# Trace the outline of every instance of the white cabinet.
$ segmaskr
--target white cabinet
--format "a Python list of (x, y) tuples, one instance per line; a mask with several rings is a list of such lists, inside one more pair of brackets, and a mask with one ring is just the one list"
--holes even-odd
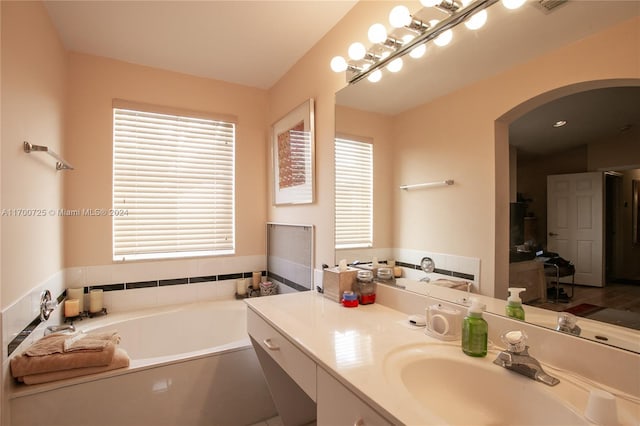
[(317, 366), (315, 360), (308, 356), (281, 333), (251, 309), (247, 309), (247, 328), (281, 419), (285, 425), (298, 425), (310, 423), (315, 420), (319, 426), (332, 426), (353, 425), (362, 426), (393, 425), (373, 408), (358, 397), (321, 367)]
[(315, 362), (294, 345), (280, 333), (257, 314), (250, 309), (248, 311), (247, 329), (249, 334), (253, 339), (296, 383), (314, 402), (316, 399), (316, 366)]
[(269, 388), (273, 400), (283, 424), (287, 425), (300, 425), (312, 423), (316, 418), (316, 363), (288, 340), (274, 328), (249, 308), (247, 322), (248, 331)]
[(379, 414), (370, 406), (349, 390), (322, 368), (317, 368), (317, 424), (321, 426), (325, 425), (340, 426), (352, 425), (357, 426), (393, 425)]

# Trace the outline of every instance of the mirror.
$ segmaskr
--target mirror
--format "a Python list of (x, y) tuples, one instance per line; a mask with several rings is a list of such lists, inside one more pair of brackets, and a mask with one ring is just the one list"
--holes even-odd
[[(394, 75), (387, 74), (377, 86), (365, 81), (347, 87), (336, 94), (336, 133), (342, 135), (352, 135), (374, 140), (374, 170), (373, 245), (368, 248), (336, 250), (336, 259), (367, 261), (374, 259), (396, 259), (417, 264), (421, 257), (406, 259), (399, 253), (425, 253), (429, 250), (474, 258), (485, 259), (484, 252), (494, 249), (491, 239), (473, 243), (484, 230), (474, 227), (474, 219), (457, 213), (462, 208), (473, 216), (475, 198), (472, 190), (474, 177), (493, 173), (493, 169), (482, 169), (481, 164), (469, 174), (464, 171), (477, 165), (463, 159), (474, 156), (484, 160), (489, 156), (497, 161), (509, 162), (509, 154), (479, 152), (468, 139), (462, 147), (455, 144), (457, 127), (468, 126), (483, 130), (488, 127), (493, 138), (495, 122), (511, 108), (515, 109), (538, 95), (524, 90), (520, 101), (504, 105), (486, 122), (478, 124), (474, 111), (484, 108), (485, 99), (477, 101), (465, 117), (453, 100), (447, 99), (454, 107), (449, 113), (451, 132), (430, 125), (421, 112), (436, 114), (428, 105), (443, 105), (437, 98), (446, 96), (448, 91), (459, 90), (461, 99), (469, 100), (462, 88), (496, 72), (508, 72), (515, 64), (487, 64), (495, 68), (485, 71), (485, 61), (474, 63), (473, 74), (467, 73), (466, 79), (458, 73), (460, 60), (456, 54), (430, 49), (426, 65), (406, 61), (403, 71)], [(509, 33), (510, 40), (502, 43), (504, 56), (526, 55), (529, 60), (558, 47), (552, 44), (523, 47), (524, 39), (519, 33), (536, 32), (527, 25), (544, 26), (551, 39), (561, 38), (567, 43), (584, 37), (586, 33), (582, 29), (568, 35), (574, 27), (566, 24), (566, 14), (582, 15), (590, 25), (602, 18), (607, 23), (591, 30), (598, 32), (637, 13), (620, 2), (610, 11), (600, 9), (589, 11), (589, 5), (568, 3), (562, 9), (545, 16), (531, 7), (519, 15), (510, 16), (513, 33)], [(508, 225), (504, 242), (496, 240), (494, 244), (506, 247), (502, 257), (496, 254), (495, 263), (495, 283), (480, 282), (480, 293), (506, 300), (505, 285), (499, 286), (500, 270), (508, 271)], [(463, 43), (490, 40), (502, 31), (491, 26), (492, 18), (508, 19), (492, 9), (487, 28), (475, 35), (461, 34), (456, 45), (448, 48), (464, 49)], [(421, 175), (428, 177), (422, 182), (454, 178), (455, 185), (410, 193), (399, 190), (399, 185), (421, 182), (406, 180)], [(412, 137), (403, 130), (413, 124), (412, 131), (420, 127), (415, 120), (425, 120), (421, 137), (426, 147), (412, 154), (409, 145), (398, 139)], [(555, 328), (557, 313), (542, 309), (526, 309), (533, 313), (526, 321), (550, 328)], [(637, 342), (640, 332), (586, 319), (579, 319), (611, 334), (630, 335)], [(509, 200), (504, 201), (493, 214), (509, 220)], [(482, 44), (473, 45), (477, 58), (492, 54)], [(612, 339), (606, 343), (638, 352), (637, 346), (626, 346), (624, 339), (614, 343)], [(614, 164), (625, 168), (639, 167), (640, 160)], [(626, 81), (610, 86), (640, 86), (640, 80)], [(516, 173), (511, 173), (513, 198), (515, 202), (517, 189)], [(636, 146), (640, 124), (636, 121), (631, 129)], [(486, 150), (493, 150), (498, 142), (494, 140), (481, 147)], [(464, 242), (457, 244), (448, 240), (469, 238), (469, 250)], [(554, 87), (571, 86), (571, 80), (564, 79)], [(617, 158), (638, 159), (637, 149), (633, 154)], [(503, 314), (504, 310), (498, 302), (494, 313)], [(482, 269), (490, 269), (494, 266), (483, 260)], [(459, 200), (458, 192), (466, 194), (469, 200)], [(442, 215), (432, 212), (446, 206)], [(524, 68), (523, 73), (540, 71)], [(430, 83), (425, 81), (424, 74), (429, 74)], [(514, 154), (511, 159), (513, 165), (517, 164)], [(408, 208), (414, 210), (416, 214), (407, 213)], [(452, 156), (446, 153), (458, 149)], [(503, 180), (509, 180), (509, 176), (501, 176)], [(596, 86), (586, 86), (582, 91)], [(452, 217), (447, 223), (447, 213)], [(483, 215), (482, 208), (476, 214)], [(543, 233), (546, 227), (539, 226)]]

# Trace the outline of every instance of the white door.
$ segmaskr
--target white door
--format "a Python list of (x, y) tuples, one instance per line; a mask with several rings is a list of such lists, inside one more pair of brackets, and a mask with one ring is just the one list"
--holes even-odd
[[(603, 244), (604, 222), (604, 174), (600, 172), (573, 174), (553, 175), (547, 176), (547, 241), (548, 251), (557, 252), (562, 257), (572, 262), (576, 267), (575, 282), (579, 284), (602, 287), (604, 283), (604, 267)], [(566, 277), (562, 282), (571, 282)]]

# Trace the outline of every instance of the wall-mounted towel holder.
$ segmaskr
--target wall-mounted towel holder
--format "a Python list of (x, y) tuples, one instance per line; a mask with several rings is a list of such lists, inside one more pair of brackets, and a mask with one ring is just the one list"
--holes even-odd
[(450, 179), (448, 180), (435, 182), (431, 182), (419, 184), (407, 185), (402, 185), (401, 184), (400, 189), (404, 190), (415, 189), (431, 187), (436, 187), (453, 185), (454, 181), (454, 180)]
[(24, 140), (23, 144), (23, 148), (26, 153), (30, 153), (33, 151), (41, 152), (45, 152), (51, 156), (56, 160), (56, 170), (74, 170), (73, 166), (64, 160), (57, 154), (46, 146), (36, 145), (30, 143)]

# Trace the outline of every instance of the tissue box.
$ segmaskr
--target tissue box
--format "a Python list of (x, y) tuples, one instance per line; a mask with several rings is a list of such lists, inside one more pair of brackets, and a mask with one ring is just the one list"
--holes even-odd
[(354, 282), (355, 284), (358, 269), (350, 267), (345, 271), (340, 272), (338, 267), (328, 268), (323, 270), (323, 292), (324, 296), (339, 303), (340, 303), (344, 292), (352, 290)]

